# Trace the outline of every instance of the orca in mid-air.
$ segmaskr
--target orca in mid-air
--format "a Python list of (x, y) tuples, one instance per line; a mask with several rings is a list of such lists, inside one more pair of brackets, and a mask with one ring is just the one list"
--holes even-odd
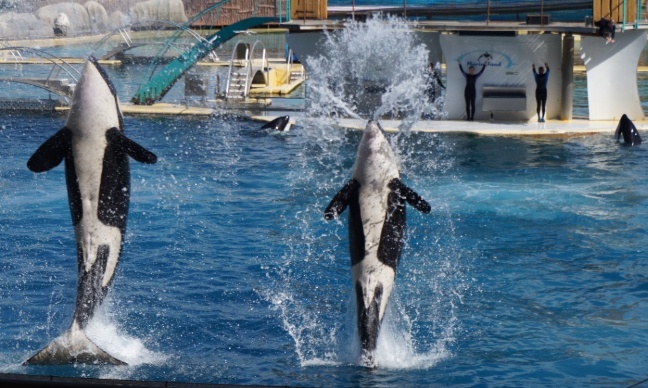
[(261, 129), (267, 131), (271, 133), (283, 134), (287, 133), (290, 129), (291, 124), (290, 121), (290, 116), (286, 115), (287, 116), (280, 116), (262, 126)]
[(85, 334), (86, 327), (103, 300), (111, 283), (119, 261), (126, 225), (130, 193), (129, 156), (139, 162), (151, 164), (156, 162), (157, 157), (124, 135), (123, 118), (114, 86), (96, 60), (91, 57), (86, 63), (81, 77), (75, 89), (72, 105), (65, 126), (39, 147), (26, 164), (32, 172), (48, 171), (64, 161), (69, 204), (76, 238), (78, 271), (77, 294), (72, 324), (67, 331), (23, 364), (66, 364), (71, 363), (126, 364), (98, 347)]
[(638, 145), (642, 143), (641, 138), (633, 122), (624, 113), (620, 120), (616, 129), (615, 136), (616, 141), (619, 142), (622, 135), (623, 139), (623, 143), (630, 145)]
[(364, 362), (367, 366), (375, 366), (374, 355), (381, 324), (393, 286), (397, 267), (399, 263), (406, 223), (405, 201), (422, 213), (429, 213), (431, 209), (429, 204), (401, 181), (396, 157), (379, 124), (371, 120), (367, 125), (358, 148), (351, 180), (336, 194), (324, 212), (325, 219), (330, 220), (336, 217), (349, 206), (349, 218), (348, 227), (352, 275), (356, 298), (357, 323)]

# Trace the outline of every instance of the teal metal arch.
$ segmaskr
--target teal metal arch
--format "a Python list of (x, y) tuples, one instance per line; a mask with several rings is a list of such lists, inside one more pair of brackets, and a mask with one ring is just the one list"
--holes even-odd
[(49, 73), (48, 79), (53, 74), (54, 68), (58, 68), (67, 73), (76, 83), (78, 80), (77, 76), (81, 76), (80, 71), (70, 64), (63, 59), (42, 49), (35, 48), (23, 46), (8, 46), (4, 47), (0, 47), (0, 51), (16, 50), (23, 52), (30, 52), (52, 63), (54, 66), (53, 70)]
[[(100, 58), (103, 60), (109, 60), (114, 57), (118, 55), (134, 49), (149, 46), (160, 45), (165, 43), (150, 42), (145, 43), (135, 44), (128, 46), (124, 47), (120, 47), (105, 54)], [(178, 53), (182, 53), (186, 48), (174, 47)]]
[(182, 75), (210, 52), (221, 44), (237, 35), (238, 31), (245, 30), (265, 24), (278, 21), (278, 19), (273, 17), (251, 17), (232, 24), (209, 36), (203, 40), (195, 44), (192, 48), (175, 59), (154, 75), (149, 78), (148, 82), (140, 87), (136, 94), (132, 97), (131, 102), (138, 105), (150, 105), (159, 100), (166, 94)]
[[(130, 29), (148, 26), (152, 23), (158, 25), (167, 25), (176, 28), (176, 32), (172, 38), (163, 43), (150, 42), (145, 44), (135, 44), (129, 47), (115, 50), (103, 56), (102, 59), (108, 59), (120, 52), (129, 50), (132, 48), (155, 44), (164, 46), (163, 52), (157, 54), (158, 56), (162, 55), (171, 48), (178, 48), (174, 44), (177, 35), (179, 36), (182, 32), (186, 32), (198, 41), (204, 40), (204, 38), (192, 30), (190, 25), (186, 23), (181, 24), (166, 20), (156, 20), (152, 21), (142, 22), (132, 24), (128, 26)], [(95, 52), (112, 37), (119, 33), (121, 34), (127, 44), (132, 44), (132, 40), (130, 41), (130, 36), (122, 34), (126, 31), (122, 28), (116, 28), (104, 36), (94, 47), (91, 54), (96, 57)]]
[(73, 88), (66, 89), (66, 90), (49, 85), (45, 82), (39, 82), (38, 80), (34, 80), (17, 78), (5, 78), (1, 77), (0, 82), (14, 83), (18, 83), (33, 86), (39, 88), (48, 92), (53, 93), (64, 99), (66, 104), (69, 104), (70, 100), (73, 96)]

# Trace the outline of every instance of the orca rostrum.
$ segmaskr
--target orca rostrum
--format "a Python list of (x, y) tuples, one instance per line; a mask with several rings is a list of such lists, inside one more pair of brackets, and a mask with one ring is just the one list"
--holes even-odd
[(368, 366), (375, 366), (374, 356), (381, 325), (394, 283), (396, 271), (400, 260), (406, 223), (406, 202), (423, 213), (429, 213), (431, 209), (429, 204), (401, 181), (397, 160), (395, 155), (381, 128), (377, 122), (370, 121), (367, 125), (359, 145), (351, 179), (334, 197), (324, 212), (325, 217), (328, 221), (337, 217), (349, 206), (349, 216), (348, 227), (352, 277), (356, 298), (357, 325), (362, 349), (363, 363)]
[(32, 172), (45, 172), (57, 166), (64, 160), (68, 197), (76, 241), (78, 270), (77, 294), (72, 323), (67, 331), (25, 362), (24, 365), (81, 363), (122, 365), (126, 363), (103, 351), (86, 336), (85, 329), (103, 300), (113, 279), (119, 261), (127, 221), (130, 193), (129, 156), (139, 162), (151, 164), (156, 162), (157, 157), (124, 135), (123, 118), (115, 88), (105, 72), (92, 56), (87, 61), (74, 93), (72, 105), (65, 126), (39, 147), (26, 164)]

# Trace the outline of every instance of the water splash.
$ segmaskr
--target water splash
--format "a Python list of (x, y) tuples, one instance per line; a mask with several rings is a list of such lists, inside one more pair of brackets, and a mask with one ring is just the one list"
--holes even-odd
[(320, 56), (309, 61), (309, 78), (308, 89), (309, 113), (316, 117), (346, 117), (371, 119), (388, 118), (398, 118), (403, 120), (402, 130), (407, 130), (422, 117), (436, 117), (441, 114), (437, 104), (429, 100), (428, 92), (429, 80), (427, 70), (429, 51), (419, 40), (416, 33), (403, 19), (393, 16), (374, 15), (364, 23), (356, 21), (347, 21), (343, 30), (327, 33)]
[(425, 198), (430, 199), (434, 209), (432, 217), (411, 213), (407, 239), (404, 244), (402, 263), (378, 341), (376, 363), (382, 369), (428, 369), (452, 355), (452, 348), (462, 329), (458, 316), (463, 296), (470, 285), (465, 269), (472, 253), (463, 249), (455, 233), (448, 198), (435, 198), (432, 194), (437, 175), (449, 172), (454, 163), (448, 156), (453, 149), (433, 134), (410, 134), (409, 130), (418, 120), (440, 116), (438, 106), (429, 98), (427, 65), (428, 51), (405, 21), (395, 17), (374, 16), (365, 23), (348, 21), (344, 30), (327, 33), (321, 56), (309, 61), (308, 108), (309, 120), (301, 120), (303, 151), (294, 162), (287, 178), (294, 196), (313, 198), (308, 206), (285, 213), (283, 220), (284, 240), (287, 250), (279, 264), (263, 266), (270, 281), (269, 288), (258, 292), (277, 314), (283, 328), (294, 341), (296, 355), (302, 367), (317, 365), (363, 365), (357, 331), (355, 300), (350, 271), (346, 217), (325, 224), (322, 212), (334, 194), (348, 181), (361, 133), (335, 130), (337, 118), (373, 119), (396, 118), (403, 120), (399, 134), (391, 137), (391, 144), (402, 163), (401, 170), (407, 182)]
[(110, 317), (104, 314), (101, 314), (90, 322), (86, 330), (88, 337), (101, 348), (118, 359), (127, 363), (129, 367), (135, 367), (146, 364), (161, 365), (168, 359), (168, 356), (148, 349), (144, 340), (135, 337), (126, 333), (123, 328)]
[[(345, 132), (334, 128), (329, 117), (302, 121), (304, 128), (294, 140), (303, 142), (303, 151), (292, 163), (287, 179), (293, 191), (288, 196), (303, 204), (296, 197), (312, 198), (307, 206), (288, 210), (283, 216), (284, 243), (286, 251), (278, 263), (263, 266), (270, 285), (259, 293), (270, 305), (286, 333), (293, 339), (295, 353), (301, 367), (362, 365), (356, 322), (355, 301), (350, 272), (346, 214), (338, 221), (324, 222), (322, 213), (331, 198), (349, 179), (361, 133), (353, 131)], [(382, 369), (427, 369), (452, 356), (455, 345), (463, 332), (460, 316), (464, 296), (472, 288), (469, 273), (473, 252), (464, 248), (454, 225), (451, 203), (452, 198), (434, 196), (434, 190), (438, 180), (451, 175), (454, 164), (451, 145), (438, 135), (417, 133), (407, 136), (403, 134), (390, 136), (391, 143), (402, 162), (403, 180), (432, 204), (432, 215), (424, 215), (409, 210), (407, 234), (395, 287), (379, 338), (375, 362)]]

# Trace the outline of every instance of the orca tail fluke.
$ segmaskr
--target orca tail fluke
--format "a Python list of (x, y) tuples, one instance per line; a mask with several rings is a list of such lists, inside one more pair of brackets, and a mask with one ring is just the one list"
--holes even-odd
[(81, 363), (86, 364), (128, 365), (127, 363), (116, 358), (100, 348), (87, 337), (83, 330), (77, 329), (73, 327), (61, 336), (55, 339), (43, 349), (23, 363), (23, 365), (57, 365)]

